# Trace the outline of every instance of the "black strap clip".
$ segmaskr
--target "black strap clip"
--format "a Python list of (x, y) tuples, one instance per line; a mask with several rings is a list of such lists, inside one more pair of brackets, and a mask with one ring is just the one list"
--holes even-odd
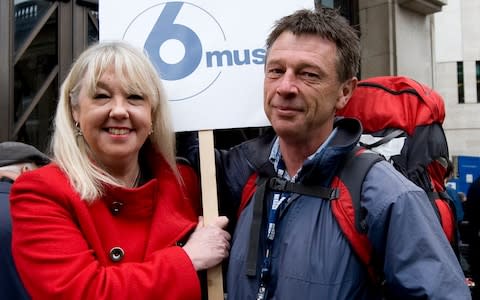
[(287, 180), (275, 177), (269, 179), (269, 188), (275, 191), (279, 191), (283, 192), (288, 191), (287, 187), (289, 182)]

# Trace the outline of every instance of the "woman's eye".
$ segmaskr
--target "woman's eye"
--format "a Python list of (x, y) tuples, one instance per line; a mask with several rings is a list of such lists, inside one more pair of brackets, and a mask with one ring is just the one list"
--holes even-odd
[(128, 99), (137, 100), (143, 100), (144, 98), (143, 96), (139, 95), (131, 94), (133, 95), (129, 95), (128, 98)]
[(92, 97), (95, 99), (102, 99), (109, 98), (109, 95), (102, 93), (97, 93)]

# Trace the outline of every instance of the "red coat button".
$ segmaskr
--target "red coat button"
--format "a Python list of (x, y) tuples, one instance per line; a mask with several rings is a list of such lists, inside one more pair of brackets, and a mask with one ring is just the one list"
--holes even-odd
[(117, 262), (121, 261), (125, 254), (124, 250), (120, 247), (113, 247), (110, 251), (110, 258), (113, 262)]

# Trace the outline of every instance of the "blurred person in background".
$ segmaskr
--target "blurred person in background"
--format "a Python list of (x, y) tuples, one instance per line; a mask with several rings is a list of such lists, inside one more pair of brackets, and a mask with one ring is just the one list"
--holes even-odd
[(466, 224), (465, 225), (464, 236), (462, 236), (463, 240), (469, 245), (467, 260), (469, 264), (471, 276), (475, 285), (472, 289), (472, 299), (480, 299), (480, 292), (479, 288), (480, 280), (480, 207), (480, 176), (470, 185), (466, 196), (466, 200), (464, 204), (465, 210), (464, 220)]
[(0, 294), (4, 300), (15, 300), (30, 299), (19, 277), (12, 257), (11, 248), (11, 220), (9, 198), (10, 191), (12, 185), (19, 175), (27, 171), (33, 170), (50, 162), (49, 158), (43, 153), (33, 146), (19, 142), (8, 141), (0, 143), (0, 243), (1, 247), (0, 264)]

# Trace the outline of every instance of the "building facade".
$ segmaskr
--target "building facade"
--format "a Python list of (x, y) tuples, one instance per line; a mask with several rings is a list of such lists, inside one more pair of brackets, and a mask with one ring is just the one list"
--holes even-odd
[[(98, 4), (98, 0), (5, 0), (0, 2), (0, 65), (2, 69), (0, 73), (0, 141), (11, 140), (24, 141), (46, 151), (53, 124), (52, 121), (60, 85), (74, 59), (90, 44), (98, 40)], [(360, 32), (362, 50), (361, 71), (359, 76), (363, 78), (382, 75), (405, 75), (410, 76), (428, 85), (435, 87), (437, 82), (435, 56), (434, 14), (441, 11), (447, 0), (315, 0), (314, 4), (338, 8)], [(241, 130), (216, 130), (217, 143), (226, 147), (259, 133), (258, 129), (245, 129)]]
[(45, 150), (47, 146), (53, 124), (52, 121), (58, 96), (59, 86), (66, 75), (74, 59), (91, 43), (98, 40), (98, 4), (91, 1), (84, 1), (8, 0), (0, 1), (0, 65), (2, 69), (0, 73), (0, 141), (13, 140), (25, 142), (36, 146), (40, 149)]
[(435, 15), (436, 33), (436, 55), (437, 59), (436, 68), (436, 88), (444, 98), (447, 112), (444, 127), (449, 145), (450, 155), (455, 156), (480, 156), (480, 32), (480, 26), (475, 22), (480, 16), (480, 0), (449, 0), (447, 6), (439, 13)]

